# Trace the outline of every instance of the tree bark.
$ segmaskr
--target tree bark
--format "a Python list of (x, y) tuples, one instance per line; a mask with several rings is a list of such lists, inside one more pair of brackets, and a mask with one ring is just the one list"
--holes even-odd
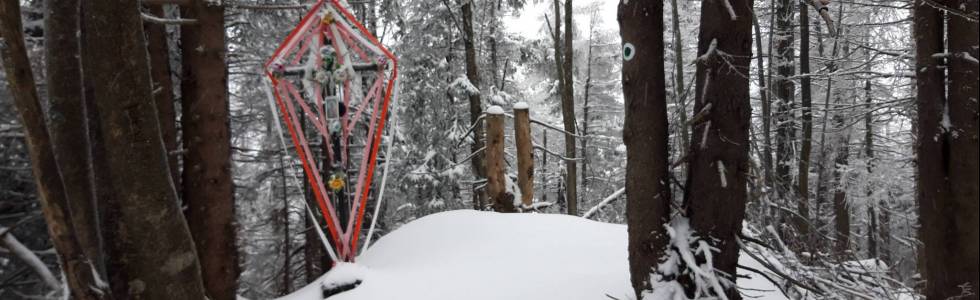
[(627, 151), (626, 183), (628, 247), (631, 281), (637, 299), (641, 299), (641, 292), (650, 289), (650, 274), (664, 255), (669, 239), (665, 229), (670, 219), (671, 192), (669, 186), (669, 129), (667, 119), (666, 90), (665, 76), (663, 72), (653, 72), (649, 70), (663, 70), (665, 62), (663, 36), (663, 2), (654, 0), (621, 1), (618, 7), (618, 18), (623, 48), (623, 61), (622, 78), (625, 103), (625, 121), (623, 131), (623, 138)]
[[(464, 0), (461, 7), (462, 20), (464, 35), (464, 45), (466, 72), (467, 78), (473, 86), (480, 87), (480, 76), (476, 59), (476, 51), (474, 41), (472, 1)], [(481, 97), (480, 93), (469, 93), (470, 122), (474, 129), (474, 142), (471, 146), (471, 152), (476, 152), (485, 147), (485, 142), (480, 138), (484, 136), (484, 127), (479, 118), (483, 113)], [(487, 173), (484, 153), (476, 153), (471, 161), (471, 167), (478, 180), (487, 177)], [(475, 207), (482, 209), (487, 203), (487, 194), (485, 190), (482, 191), (475, 191)]]
[[(182, 190), (181, 177), (179, 167), (179, 154), (177, 140), (176, 118), (174, 102), (175, 98), (173, 81), (171, 77), (170, 57), (166, 27), (161, 24), (144, 23), (147, 41), (147, 49), (150, 57), (151, 75), (153, 83), (153, 92), (160, 122), (161, 132), (166, 150), (172, 179), (179, 194)], [(152, 15), (164, 16), (164, 10), (162, 5), (150, 5), (149, 10)]]
[[(706, 113), (703, 121), (695, 124), (691, 153), (688, 161), (689, 169), (685, 193), (684, 204), (692, 229), (717, 252), (712, 254), (715, 274), (734, 282), (739, 252), (736, 239), (741, 230), (745, 212), (747, 176), (750, 167), (748, 158), (749, 144), (749, 128), (751, 124), (751, 107), (749, 97), (749, 78), (741, 74), (749, 72), (752, 53), (752, 27), (751, 14), (752, 0), (731, 0), (727, 2), (712, 1), (702, 2), (698, 47), (699, 58), (697, 62), (696, 93), (694, 111)], [(740, 294), (733, 284), (724, 288), (728, 299), (740, 299)], [(695, 290), (695, 282), (683, 281), (682, 284), (689, 294)]]
[(292, 284), (292, 245), (292, 240), (290, 224), (290, 209), (288, 187), (286, 177), (286, 167), (283, 153), (281, 151), (279, 155), (280, 167), (280, 194), (283, 207), (281, 212), (280, 221), (282, 223), (283, 237), (283, 247), (282, 284), (280, 294), (282, 296), (289, 294), (293, 289)]
[[(805, 246), (811, 245), (813, 237), (811, 235), (809, 205), (809, 181), (810, 157), (812, 146), (811, 84), (809, 76), (803, 76), (801, 80), (801, 120), (802, 132), (799, 162), (798, 160), (797, 214), (795, 221), (796, 228), (801, 239), (800, 243)], [(809, 63), (809, 29), (808, 6), (800, 4), (800, 74), (809, 74), (810, 70)]]
[(687, 107), (685, 89), (684, 62), (683, 51), (683, 43), (680, 26), (678, 4), (678, 0), (671, 0), (672, 27), (674, 60), (675, 82), (675, 87), (674, 91), (675, 97), (675, 102), (678, 106), (677, 113), (681, 126), (676, 126), (681, 133), (681, 140), (679, 143), (681, 146), (681, 157), (685, 156), (690, 150), (690, 138), (689, 129), (687, 125)]
[(60, 170), (71, 215), (71, 219), (79, 245), (99, 274), (104, 274), (101, 238), (92, 177), (90, 146), (86, 121), (85, 101), (93, 101), (84, 98), (83, 94), (80, 56), (79, 17), (80, 2), (75, 0), (47, 0), (45, 12), (45, 36), (47, 45), (58, 45), (45, 47), (47, 86), (49, 104), (48, 119), (49, 132), (56, 161)]
[(520, 107), (515, 106), (514, 111), (515, 144), (516, 144), (518, 164), (518, 184), (521, 194), (522, 209), (530, 210), (534, 196), (534, 163), (529, 111), (528, 106)]
[(772, 155), (771, 128), (771, 112), (770, 91), (766, 85), (766, 79), (763, 57), (761, 29), (759, 24), (758, 17), (753, 10), (753, 26), (755, 38), (756, 51), (758, 57), (757, 62), (759, 89), (762, 114), (762, 135), (764, 148), (760, 151), (763, 167), (764, 182), (771, 185), (772, 175)]
[(834, 187), (833, 203), (836, 238), (835, 247), (835, 252), (837, 256), (843, 260), (848, 258), (848, 252), (850, 249), (850, 206), (846, 197), (846, 190), (847, 186), (846, 171), (848, 167), (849, 149), (849, 132), (847, 132), (846, 123), (843, 115), (839, 115), (834, 116), (834, 121), (836, 129), (841, 135), (836, 142), (837, 146), (837, 152), (835, 156), (833, 173)]
[[(873, 124), (871, 86), (871, 80), (866, 80), (864, 85), (866, 113), (864, 114), (865, 130), (865, 134), (863, 139), (865, 159), (866, 159), (867, 171), (870, 178), (874, 173), (875, 155), (873, 147), (874, 143), (873, 137), (874, 131)], [(874, 258), (879, 257), (877, 242), (877, 235), (879, 231), (877, 228), (877, 214), (875, 207), (874, 192), (875, 188), (874, 184), (869, 181), (867, 188), (866, 186), (867, 208), (869, 222), (867, 247), (869, 257)], [(869, 65), (866, 69), (871, 67)]]
[[(573, 40), (572, 27), (572, 17), (573, 13), (572, 4), (572, 0), (565, 0), (564, 24), (565, 28), (564, 37), (563, 63), (562, 73), (563, 77), (562, 98), (561, 106), (564, 129), (567, 133), (565, 135), (565, 156), (569, 158), (576, 158), (576, 142), (574, 134), (576, 133), (576, 125), (574, 96), (573, 65), (574, 56), (572, 44)], [(577, 161), (573, 160), (566, 160), (566, 188), (567, 214), (577, 216)]]
[(487, 145), (486, 152), (487, 182), (486, 189), (490, 199), (490, 204), (494, 211), (499, 212), (515, 212), (515, 208), (513, 204), (513, 195), (507, 192), (506, 188), (504, 146), (504, 116), (501, 109), (499, 112), (494, 110), (501, 108), (498, 106), (491, 106), (486, 118), (486, 137)]
[(86, 257), (77, 239), (71, 218), (71, 213), (65, 189), (46, 126), (40, 101), (38, 96), (23, 37), (19, 1), (4, 1), (0, 6), (0, 37), (4, 38), (0, 46), (0, 51), (9, 88), (14, 100), (14, 107), (18, 110), (21, 123), (25, 130), (26, 140), (42, 212), (48, 227), (49, 235), (64, 269), (66, 280), (72, 296), (78, 299), (103, 299), (104, 292), (94, 277), (94, 268)]
[(236, 298), (239, 272), (236, 238), (234, 194), (231, 172), (231, 139), (229, 127), (229, 101), (227, 91), (227, 71), (225, 67), (225, 42), (224, 7), (204, 0), (199, 0), (181, 9), (182, 17), (198, 20), (194, 27), (184, 27), (181, 33), (183, 62), (183, 73), (181, 85), (182, 106), (181, 124), (184, 144), (183, 199), (187, 207), (185, 213), (201, 259), (202, 273), (208, 296), (216, 300), (232, 300)]
[(775, 110), (776, 137), (775, 184), (777, 196), (786, 199), (790, 197), (792, 180), (790, 172), (793, 158), (793, 143), (796, 138), (795, 118), (792, 110), (795, 96), (795, 86), (793, 81), (789, 79), (795, 72), (793, 43), (794, 39), (793, 27), (794, 5), (795, 1), (789, 0), (777, 0), (776, 4), (775, 27), (775, 34), (774, 39), (776, 40), (774, 62), (776, 66), (776, 74), (771, 85), (774, 89), (774, 95), (776, 99)]
[(102, 128), (109, 171), (112, 175), (113, 195), (106, 204), (107, 223), (103, 226), (108, 257), (107, 268), (114, 295), (121, 298), (172, 299), (203, 299), (204, 293), (197, 254), (183, 215), (178, 208), (176, 192), (171, 182), (155, 104), (152, 97), (149, 64), (138, 3), (124, 0), (88, 1), (83, 3), (83, 14), (86, 50), (83, 59), (96, 62), (84, 70), (84, 76), (90, 77)]
[[(914, 8), (914, 33), (916, 42), (917, 98), (919, 113), (918, 117), (917, 180), (920, 223), (920, 239), (924, 242), (926, 287), (924, 293), (928, 299), (943, 299), (964, 295), (966, 288), (975, 289), (978, 285), (978, 197), (978, 165), (977, 114), (978, 74), (976, 65), (955, 56), (967, 54), (978, 58), (978, 24), (948, 13), (948, 49), (944, 50), (943, 13), (924, 1), (916, 1)], [(978, 0), (946, 1), (950, 7), (956, 7), (975, 14), (978, 10)], [(949, 87), (943, 86), (946, 81), (937, 53), (951, 53), (947, 58)]]

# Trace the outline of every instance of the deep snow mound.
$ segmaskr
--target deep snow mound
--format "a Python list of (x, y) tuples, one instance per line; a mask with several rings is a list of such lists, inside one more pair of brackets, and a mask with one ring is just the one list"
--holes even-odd
[[(291, 299), (322, 299), (323, 287), (337, 286), (360, 280), (360, 286), (332, 296), (330, 300), (398, 299), (451, 300), (462, 299), (476, 300), (485, 299), (633, 299), (629, 283), (626, 226), (597, 222), (573, 216), (548, 214), (512, 214), (459, 210), (426, 216), (403, 226), (380, 239), (358, 258), (356, 264), (340, 264), (313, 284), (287, 297)], [(772, 294), (758, 290), (768, 288), (752, 281), (752, 297)], [(763, 297), (760, 299), (782, 299)]]

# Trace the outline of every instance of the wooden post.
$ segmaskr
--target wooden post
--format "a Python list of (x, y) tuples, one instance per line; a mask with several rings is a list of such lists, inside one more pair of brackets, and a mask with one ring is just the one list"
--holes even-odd
[(489, 197), (493, 210), (499, 212), (514, 212), (515, 208), (513, 204), (513, 196), (506, 192), (506, 182), (504, 168), (504, 135), (503, 131), (504, 117), (504, 113), (502, 108), (498, 106), (492, 106), (487, 110), (486, 121), (486, 138), (487, 144), (486, 149), (487, 183), (486, 190)]
[(530, 127), (529, 108), (526, 102), (519, 102), (514, 105), (514, 125), (518, 164), (518, 186), (521, 192), (521, 199), (522, 209), (529, 210), (531, 206), (534, 193), (533, 185), (534, 167), (532, 152), (531, 132)]

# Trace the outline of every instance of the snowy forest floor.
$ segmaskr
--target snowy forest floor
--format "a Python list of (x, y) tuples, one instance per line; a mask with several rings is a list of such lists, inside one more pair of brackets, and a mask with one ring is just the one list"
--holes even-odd
[[(381, 238), (357, 259), (357, 264), (340, 264), (313, 283), (281, 299), (296, 300), (322, 299), (323, 286), (339, 286), (361, 279), (361, 284), (354, 289), (334, 295), (330, 300), (387, 299), (423, 299), (428, 300), (455, 299), (633, 299), (628, 270), (626, 226), (592, 221), (571, 216), (547, 214), (507, 214), (461, 210), (431, 215), (414, 221)], [(739, 270), (738, 285), (746, 299), (787, 299), (776, 286), (761, 276)], [(743, 254), (739, 264), (763, 270), (759, 263)]]

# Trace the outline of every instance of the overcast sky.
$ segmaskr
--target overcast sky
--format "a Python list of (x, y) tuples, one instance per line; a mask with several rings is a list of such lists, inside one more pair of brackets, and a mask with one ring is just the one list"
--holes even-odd
[[(542, 17), (547, 13), (549, 18), (553, 18), (552, 14), (553, 10), (553, 4), (552, 0), (538, 1), (536, 4), (529, 1), (522, 10), (518, 11), (516, 16), (507, 16), (504, 20), (508, 31), (515, 33), (528, 38), (535, 38), (547, 31)], [(573, 2), (576, 10), (580, 12), (580, 8), (590, 6), (596, 3), (600, 6), (600, 30), (604, 31), (613, 30), (618, 30), (616, 20), (617, 0), (579, 0)], [(582, 13), (578, 13), (574, 21), (581, 29), (584, 25), (588, 21)]]

